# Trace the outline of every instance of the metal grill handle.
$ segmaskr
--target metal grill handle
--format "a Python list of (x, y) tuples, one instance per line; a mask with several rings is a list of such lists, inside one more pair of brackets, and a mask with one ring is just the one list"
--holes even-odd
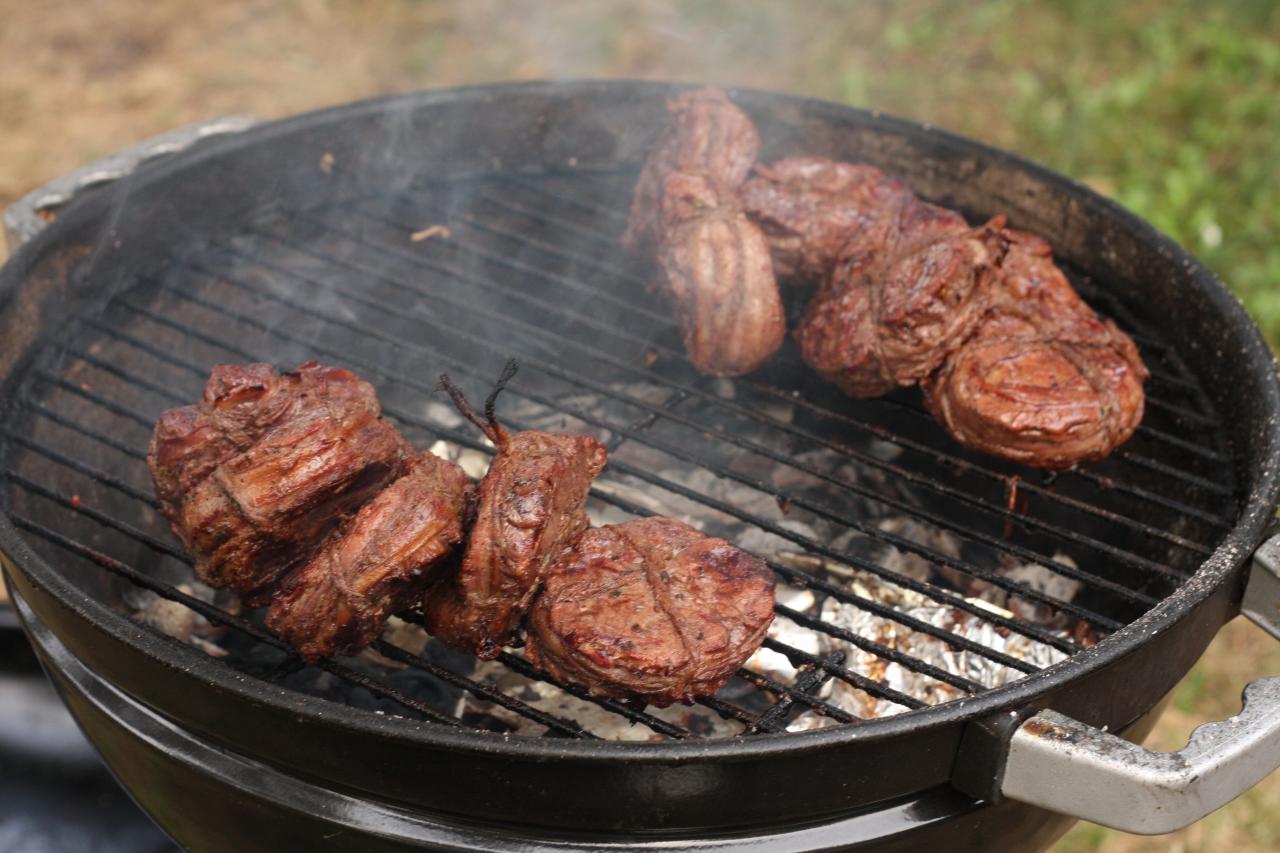
[[(1052, 711), (1045, 710), (1022, 723), (1011, 737), (1000, 792), (1004, 796), (1121, 830), (1143, 834), (1161, 834), (1185, 827), (1230, 802), (1280, 766), (1280, 677), (1267, 677), (1250, 683), (1244, 690), (1242, 711), (1230, 719), (1203, 724), (1193, 732), (1185, 749), (1169, 753), (1155, 752)], [(1241, 611), (1274, 636), (1280, 637), (1280, 536), (1273, 536), (1256, 552)]]
[(48, 224), (56, 210), (68, 204), (80, 192), (127, 176), (145, 162), (185, 150), (208, 138), (242, 131), (257, 123), (258, 119), (249, 116), (231, 115), (212, 119), (175, 129), (109, 155), (88, 165), (55, 179), (31, 192), (9, 206), (4, 213), (4, 229), (8, 250), (11, 254)]

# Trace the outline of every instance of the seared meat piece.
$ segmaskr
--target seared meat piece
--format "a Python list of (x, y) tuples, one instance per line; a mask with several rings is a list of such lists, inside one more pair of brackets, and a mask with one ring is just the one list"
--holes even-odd
[(780, 346), (785, 336), (785, 317), (764, 234), (733, 206), (719, 207), (717, 197), (705, 180), (685, 175), (668, 177), (663, 219), (671, 224), (661, 245), (659, 258), (662, 274), (658, 279), (674, 306), (690, 360), (703, 372), (731, 376), (748, 373), (763, 364)]
[(819, 158), (797, 157), (755, 167), (755, 174), (742, 185), (739, 193), (745, 213), (763, 230), (769, 242), (776, 274), (805, 284), (823, 281), (828, 276), (851, 235), (868, 227), (883, 211), (894, 209), (915, 198), (906, 184), (867, 164), (855, 164)]
[(148, 462), (163, 513), (171, 519), (183, 497), (225, 460), (249, 448), (273, 424), (286, 417), (303, 396), (349, 396), (353, 405), (376, 405), (370, 388), (347, 371), (308, 362), (293, 372), (278, 374), (270, 364), (216, 365), (211, 372), (200, 404), (165, 411), (157, 422), (149, 448)]
[(422, 601), (428, 631), (452, 647), (490, 659), (511, 640), (550, 566), (580, 537), (589, 523), (583, 506), (591, 483), (605, 465), (606, 450), (595, 438), (533, 431), (509, 434), (494, 418), (494, 399), (515, 371), (511, 362), (486, 402), (483, 421), (447, 376), (440, 379), (461, 412), (484, 432), (498, 450), (479, 488), (478, 509), (458, 572), (432, 585)]
[(711, 538), (674, 519), (658, 517), (588, 530), (569, 554), (552, 568), (530, 614), (526, 651), (531, 661), (557, 679), (587, 687), (594, 695), (637, 697), (660, 706), (714, 694), (760, 645), (773, 618), (774, 579), (762, 561), (717, 538)]
[[(149, 459), (164, 512), (174, 530), (195, 559), (197, 576), (212, 586), (231, 589), (254, 600), (264, 594), (285, 571), (301, 560), (332, 530), (343, 515), (354, 510), (403, 472), (412, 451), (394, 428), (379, 419), (380, 409), (372, 388), (347, 371), (308, 363), (295, 374), (282, 374), (258, 399), (271, 401), (269, 425), (252, 416), (234, 419), (225, 429), (217, 414), (199, 406), (194, 414), (162, 415)], [(185, 443), (172, 424), (195, 422)], [(242, 443), (251, 443), (248, 448), (225, 457), (227, 444), (237, 451)], [(196, 474), (221, 457), (220, 462), (197, 481)], [(253, 424), (238, 435), (233, 430), (244, 424)], [(172, 492), (171, 482), (182, 485), (181, 492)], [(265, 378), (266, 372), (249, 368)], [(250, 442), (252, 432), (262, 433)]]
[(311, 661), (337, 654), (352, 654), (371, 644), (380, 634), (388, 616), (418, 602), (432, 569), (462, 540), (475, 488), (459, 466), (426, 452), (410, 461), (408, 472), (366, 503), (349, 523), (331, 537), (314, 559), (285, 578), (273, 598), (267, 617), (267, 626)]
[(715, 192), (727, 197), (732, 194), (747, 176), (756, 158), (760, 142), (754, 123), (717, 87), (709, 86), (699, 90), (687, 92), (668, 103), (669, 122), (649, 155), (638, 179), (631, 208), (629, 227), (623, 238), (624, 246), (633, 253), (648, 255), (655, 249), (663, 234), (662, 215), (664, 183), (671, 174), (685, 173), (706, 178)]
[(1011, 245), (992, 295), (992, 307), (971, 340), (952, 354), (937, 375), (925, 383), (926, 402), (935, 416), (959, 442), (1004, 458), (1044, 468), (1062, 469), (1084, 461), (1102, 459), (1131, 436), (1142, 419), (1144, 404), (1143, 384), (1149, 375), (1131, 339), (1108, 320), (1101, 320), (1079, 297), (1053, 261), (1050, 246), (1040, 238), (1023, 232), (1005, 231)]
[(988, 280), (1000, 263), (1006, 247), (999, 220), (981, 228), (971, 228), (958, 213), (908, 197), (901, 197), (892, 205), (869, 214), (862, 228), (850, 234), (833, 270), (810, 303), (796, 335), (803, 357), (816, 371), (854, 397), (874, 397), (898, 387), (915, 384), (936, 370), (949, 352), (969, 337), (984, 314)]

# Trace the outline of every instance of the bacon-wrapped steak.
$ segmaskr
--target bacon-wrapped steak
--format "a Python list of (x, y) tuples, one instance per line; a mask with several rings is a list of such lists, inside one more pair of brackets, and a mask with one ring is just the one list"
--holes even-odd
[(378, 638), (388, 616), (418, 602), (432, 570), (462, 541), (475, 488), (459, 466), (426, 452), (410, 461), (407, 473), (365, 504), (348, 524), (334, 534), (312, 560), (289, 575), (279, 586), (267, 615), (267, 626), (309, 660), (359, 651)]
[[(198, 576), (212, 586), (230, 589), (254, 599), (266, 593), (283, 573), (305, 557), (348, 514), (402, 473), (411, 450), (395, 429), (380, 419), (380, 409), (372, 388), (347, 371), (308, 363), (292, 374), (273, 377), (256, 365), (228, 385), (236, 390), (229, 396), (216, 388), (194, 411), (162, 414), (148, 459), (165, 516), (194, 559)], [(225, 368), (211, 379), (210, 387), (236, 372)], [(230, 416), (218, 404), (238, 399)], [(191, 427), (184, 433), (173, 426)]]
[(588, 530), (573, 549), (548, 573), (543, 590), (530, 613), (526, 652), (531, 660), (555, 678), (584, 686), (597, 695), (639, 698), (660, 706), (714, 694), (760, 645), (773, 618), (774, 579), (763, 562), (720, 539), (709, 537), (674, 519), (658, 517)]
[(648, 157), (636, 184), (627, 231), (622, 240), (629, 252), (647, 255), (655, 250), (663, 235), (662, 211), (665, 180), (672, 174), (681, 173), (704, 177), (716, 192), (728, 198), (747, 176), (757, 157), (760, 141), (755, 125), (718, 87), (710, 86), (686, 93), (668, 102), (668, 123)]
[(699, 179), (678, 175), (669, 178), (664, 217), (672, 223), (661, 245), (659, 260), (662, 273), (659, 279), (679, 318), (683, 340), (690, 360), (702, 371), (717, 375), (741, 375), (760, 367), (780, 346), (786, 333), (785, 317), (765, 237), (735, 206), (720, 206), (710, 187)]
[(927, 405), (936, 417), (960, 443), (998, 456), (1039, 467), (1058, 469), (1104, 457), (1131, 436), (1142, 419), (1144, 404), (1143, 384), (1149, 375), (1132, 340), (1108, 320), (1101, 320), (1079, 297), (1053, 261), (1050, 245), (1034, 235), (1010, 230), (1005, 232), (1010, 246), (991, 296), (991, 307), (973, 337), (949, 356), (941, 370), (925, 384)]
[(477, 513), (456, 575), (445, 576), (429, 588), (422, 602), (427, 629), (446, 644), (488, 660), (512, 639), (548, 568), (582, 535), (588, 523), (584, 507), (590, 484), (606, 464), (606, 449), (593, 437), (532, 431), (509, 434), (496, 420), (493, 409), (496, 396), (515, 371), (510, 364), (486, 403), (484, 420), (471, 408), (457, 387), (445, 376), (440, 380), (462, 413), (483, 430), (498, 451), (479, 487)]
[(869, 165), (798, 156), (755, 167), (755, 172), (739, 189), (744, 211), (763, 231), (769, 243), (776, 275), (805, 284), (820, 282), (830, 274), (850, 236), (869, 227), (883, 211), (895, 209), (914, 196), (906, 184)]
[(971, 334), (986, 310), (987, 282), (1003, 257), (1005, 243), (999, 222), (972, 229), (958, 213), (911, 198), (900, 198), (896, 206), (881, 208), (868, 217), (864, 227), (850, 234), (832, 272), (811, 301), (796, 335), (804, 359), (824, 377), (854, 397), (877, 397), (898, 387), (915, 384), (936, 370), (948, 354)]

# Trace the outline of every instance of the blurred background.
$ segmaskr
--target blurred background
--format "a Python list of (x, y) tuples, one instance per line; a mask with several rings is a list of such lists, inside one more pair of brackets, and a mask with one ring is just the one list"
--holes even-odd
[[(930, 123), (1018, 152), (1090, 185), (1143, 216), (1196, 254), (1236, 292), (1275, 346), (1280, 342), (1280, 5), (1270, 0), (1223, 3), (1147, 0), (1124, 2), (816, 2), (800, 3), (655, 0), (531, 3), (296, 0), (289, 2), (146, 2), (142, 0), (0, 0), (0, 207), (78, 165), (175, 126), (230, 112), (274, 117), (390, 92), (510, 79), (624, 77), (705, 80), (802, 94), (875, 109)], [(1280, 645), (1240, 619), (1225, 629), (1177, 690), (1150, 745), (1176, 750), (1196, 723), (1234, 714), (1245, 682), (1280, 670)], [(1081, 824), (1055, 848), (1058, 852), (1280, 850), (1280, 779), (1278, 775), (1192, 829), (1148, 840)]]

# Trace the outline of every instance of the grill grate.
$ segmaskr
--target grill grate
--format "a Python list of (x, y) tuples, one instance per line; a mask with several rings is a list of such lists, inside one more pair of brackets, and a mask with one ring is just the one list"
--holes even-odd
[[(83, 588), (131, 615), (159, 596), (203, 617), (225, 665), (282, 687), (443, 725), (568, 737), (690, 738), (848, 724), (983, 692), (1076, 652), (1139, 616), (1186, 580), (1233, 521), (1236, 490), (1214, 412), (1171, 346), (1100, 284), (1075, 276), (1083, 294), (1132, 333), (1152, 370), (1147, 417), (1132, 443), (1100, 464), (1051, 476), (970, 453), (952, 444), (910, 393), (869, 401), (849, 401), (812, 376), (789, 344), (764, 372), (732, 382), (698, 375), (686, 364), (672, 320), (645, 291), (645, 271), (617, 251), (633, 174), (524, 176), (431, 182), (309, 210), (271, 210), (232, 233), (183, 249), (114, 295), (100, 315), (81, 318), (42, 354), (6, 427), (9, 500), (15, 523)], [(386, 413), (415, 444), (462, 454), (475, 467), (492, 451), (431, 394), (436, 374), (446, 370), (478, 392), (510, 355), (525, 367), (502, 400), (502, 418), (511, 427), (592, 430), (610, 446), (610, 464), (594, 490), (590, 510), (598, 522), (659, 513), (684, 517), (765, 557), (782, 582), (776, 627), (761, 651), (718, 696), (691, 709), (646, 709), (552, 683), (516, 652), (479, 665), (414, 635), (415, 614), (362, 657), (307, 666), (231, 601), (190, 586), (190, 563), (156, 513), (145, 466), (146, 441), (159, 411), (195, 399), (213, 362), (264, 360), (287, 366), (312, 357), (349, 366), (377, 385)], [(409, 235), (443, 222), (450, 236), (413, 242)]]

